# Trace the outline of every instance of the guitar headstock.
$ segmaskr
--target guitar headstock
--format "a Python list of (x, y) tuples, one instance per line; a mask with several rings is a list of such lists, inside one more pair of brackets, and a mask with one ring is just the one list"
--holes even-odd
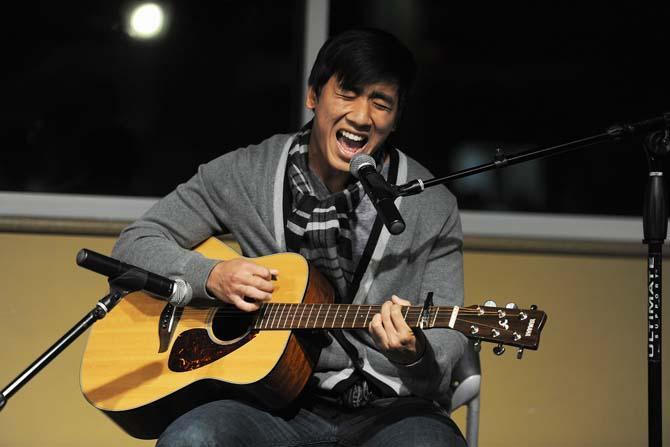
[(524, 349), (538, 350), (540, 334), (547, 319), (546, 314), (533, 305), (528, 309), (519, 309), (512, 302), (503, 308), (499, 307), (492, 301), (488, 301), (483, 305), (474, 305), (461, 308), (456, 319), (455, 328), (470, 338), (480, 341), (485, 341), (499, 344), (493, 350), (495, 354), (500, 355), (505, 351), (504, 344), (519, 348), (517, 356), (520, 359)]

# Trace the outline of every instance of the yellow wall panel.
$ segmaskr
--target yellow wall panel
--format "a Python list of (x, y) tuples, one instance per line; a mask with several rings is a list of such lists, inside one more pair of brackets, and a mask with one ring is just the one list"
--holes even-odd
[[(520, 362), (511, 348), (500, 358), (491, 353), (492, 344), (484, 344), (481, 354), (483, 370), (480, 445), (488, 447), (507, 446), (646, 446), (647, 436), (646, 305), (645, 286), (646, 260), (642, 257), (631, 257), (505, 253), (465, 250), (466, 304), (478, 304), (489, 298), (501, 305), (514, 300), (521, 308), (536, 304), (549, 315), (538, 351), (528, 351)], [(0, 234), (0, 301), (0, 337), (4, 342), (0, 350), (0, 387), (4, 388), (10, 381), (89, 311), (106, 291), (106, 279), (75, 264), (78, 249), (87, 248), (106, 254), (110, 252), (114, 239), (109, 237), (90, 237), (11, 234)], [(79, 367), (85, 340), (84, 335), (8, 401), (0, 416), (0, 447), (49, 446), (146, 446), (154, 443), (130, 438), (84, 400), (79, 389)], [(670, 415), (666, 405), (664, 417), (664, 444), (670, 445)], [(464, 410), (455, 413), (456, 421), (464, 428)], [(665, 402), (669, 401), (667, 372), (664, 376)], [(666, 371), (670, 371), (666, 353), (663, 358)], [(665, 316), (666, 333), (670, 330)]]

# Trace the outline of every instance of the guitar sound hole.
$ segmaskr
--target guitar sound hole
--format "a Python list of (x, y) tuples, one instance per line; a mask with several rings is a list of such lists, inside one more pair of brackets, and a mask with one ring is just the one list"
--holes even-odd
[(248, 333), (253, 323), (253, 319), (256, 314), (239, 311), (231, 307), (223, 307), (218, 309), (212, 321), (212, 330), (216, 338), (223, 341), (229, 341), (236, 340)]

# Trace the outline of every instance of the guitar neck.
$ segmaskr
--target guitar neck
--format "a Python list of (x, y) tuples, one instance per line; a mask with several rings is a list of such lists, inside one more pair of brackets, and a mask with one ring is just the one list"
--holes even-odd
[[(381, 305), (327, 304), (304, 304), (270, 303), (262, 306), (254, 325), (254, 329), (259, 330), (324, 329), (366, 329), (374, 316), (381, 311)], [(411, 328), (424, 327), (449, 327), (454, 308), (448, 307), (432, 306), (425, 310), (422, 306), (405, 306), (402, 312), (405, 321)]]
[[(546, 320), (546, 314), (534, 307), (530, 309), (502, 308), (486, 306), (470, 306), (466, 307), (450, 306), (403, 306), (402, 314), (408, 327), (425, 329), (436, 328), (448, 328), (458, 331), (470, 338), (537, 350), (539, 340), (539, 336)], [(262, 306), (257, 313), (252, 325), (254, 330), (330, 329), (366, 329), (374, 315), (381, 312), (381, 305), (323, 304), (268, 303)]]

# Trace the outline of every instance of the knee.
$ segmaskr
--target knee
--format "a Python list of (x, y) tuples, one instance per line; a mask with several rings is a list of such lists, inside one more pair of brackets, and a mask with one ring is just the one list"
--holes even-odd
[(194, 420), (186, 424), (172, 424), (166, 429), (157, 441), (156, 447), (212, 447), (217, 445), (217, 441), (210, 425), (201, 421)]
[(466, 447), (467, 445), (456, 425), (446, 417), (422, 416), (414, 416), (405, 418), (397, 422), (387, 426), (377, 433), (365, 443), (365, 447), (385, 447), (389, 445), (410, 445), (414, 447)]
[(417, 447), (434, 447), (438, 446), (445, 447), (467, 447), (466, 443), (455, 423), (446, 417), (430, 417), (423, 418), (422, 423), (417, 424), (417, 429), (413, 434), (413, 445)]
[(244, 427), (243, 420), (245, 411), (249, 411), (247, 406), (235, 401), (223, 400), (208, 403), (194, 409), (178, 418), (170, 424), (160, 437), (157, 443), (157, 447), (209, 447), (225, 445), (240, 445), (236, 442), (232, 442)]

